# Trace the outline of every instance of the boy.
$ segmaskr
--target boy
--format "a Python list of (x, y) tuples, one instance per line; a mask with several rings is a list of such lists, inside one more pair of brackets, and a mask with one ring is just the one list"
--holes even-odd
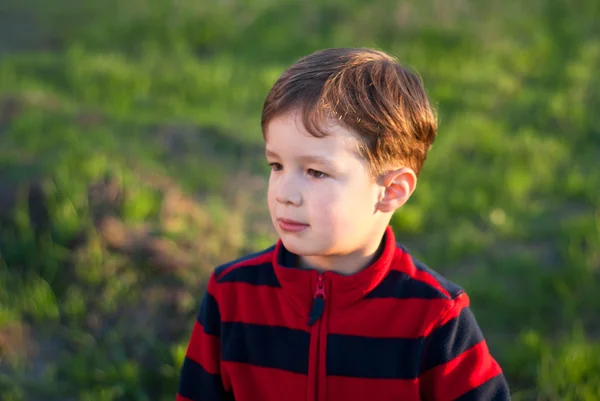
[(509, 400), (509, 390), (499, 364), (493, 359), (469, 306), (469, 299), (463, 290), (414, 259), (402, 246), (397, 244), (389, 223), (394, 211), (403, 206), (415, 189), (418, 175), (437, 132), (437, 122), (419, 78), (383, 52), (367, 49), (327, 49), (312, 54), (295, 63), (277, 80), (266, 99), (261, 118), (267, 159), (272, 169), (268, 189), (268, 208), (279, 239), (272, 247), (218, 267), (212, 274), (191, 337), (182, 369), (177, 400), (340, 401), (370, 400), (391, 401)]

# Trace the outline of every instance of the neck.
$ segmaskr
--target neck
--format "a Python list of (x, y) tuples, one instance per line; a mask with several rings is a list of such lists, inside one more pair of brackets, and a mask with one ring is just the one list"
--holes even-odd
[(329, 271), (348, 276), (357, 273), (371, 265), (374, 261), (378, 259), (383, 251), (385, 244), (382, 237), (379, 242), (359, 250), (350, 253), (322, 256), (303, 256), (299, 257), (299, 266), (302, 268), (307, 268), (316, 270), (322, 273)]

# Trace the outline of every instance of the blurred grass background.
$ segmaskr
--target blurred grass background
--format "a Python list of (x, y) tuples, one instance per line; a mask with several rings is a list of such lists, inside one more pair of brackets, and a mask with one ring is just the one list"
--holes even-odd
[(215, 265), (270, 244), (274, 239), (264, 201), (266, 172), (260, 130), (261, 101), (278, 75), (299, 57), (323, 47), (370, 46), (385, 50), (419, 71), (440, 114), (440, 130), (413, 199), (392, 220), (399, 239), (432, 267), (468, 289), (477, 317), (494, 353), (506, 372), (516, 401), (600, 401), (600, 76), (600, 3), (593, 0), (480, 1), (302, 0), (83, 0), (3, 0), (0, 4), (0, 395), (2, 400), (173, 400), (178, 372), (206, 277)]

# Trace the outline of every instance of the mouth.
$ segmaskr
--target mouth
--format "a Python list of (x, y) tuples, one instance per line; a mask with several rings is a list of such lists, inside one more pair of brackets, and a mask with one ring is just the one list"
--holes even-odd
[(294, 220), (281, 218), (277, 219), (278, 224), (282, 231), (291, 232), (299, 232), (304, 230), (309, 227), (309, 225), (304, 223), (299, 222)]

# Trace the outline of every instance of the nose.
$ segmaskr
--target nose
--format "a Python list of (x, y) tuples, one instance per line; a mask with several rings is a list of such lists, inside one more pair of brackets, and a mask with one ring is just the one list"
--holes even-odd
[(276, 195), (276, 199), (279, 203), (288, 205), (299, 206), (302, 204), (302, 198), (301, 191), (299, 187), (298, 183), (291, 174), (284, 174), (279, 181)]

